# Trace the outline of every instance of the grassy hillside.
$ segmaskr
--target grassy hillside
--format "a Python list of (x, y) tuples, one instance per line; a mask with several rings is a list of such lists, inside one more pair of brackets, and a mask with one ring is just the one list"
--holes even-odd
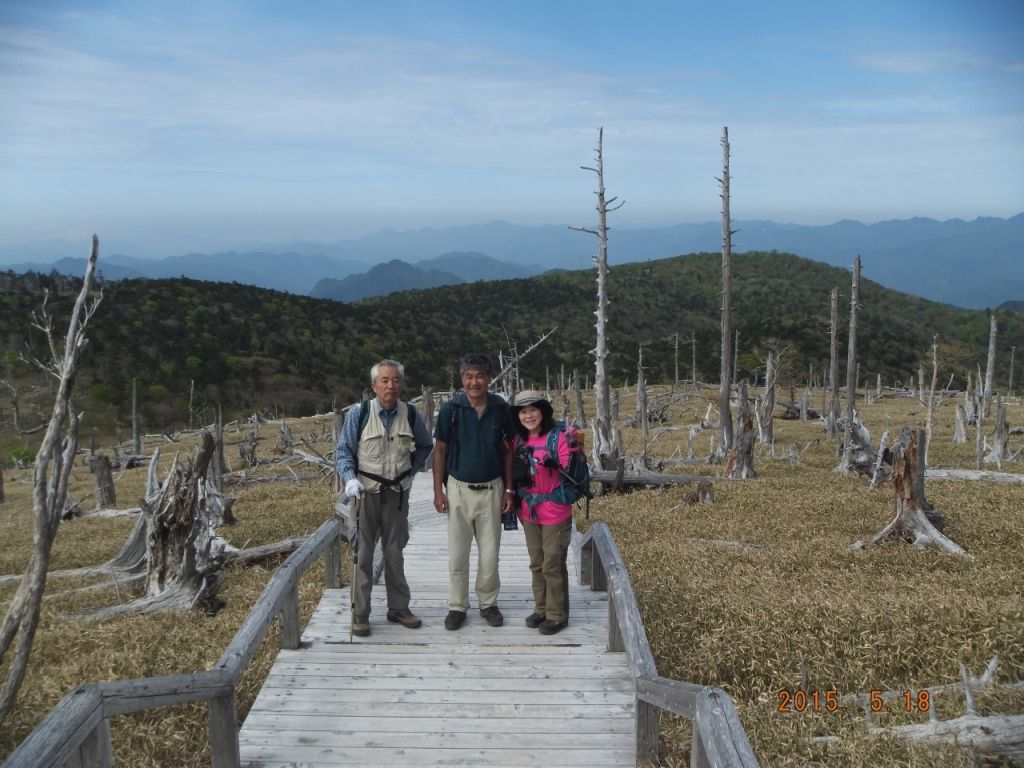
[[(838, 441), (828, 441), (821, 423), (775, 420), (776, 447), (756, 445), (757, 480), (715, 482), (715, 504), (684, 506), (685, 486), (595, 497), (587, 520), (580, 509), (575, 520), (582, 531), (599, 519), (610, 526), (631, 578), (659, 672), (675, 679), (723, 687), (733, 698), (761, 765), (842, 768), (969, 768), (1010, 764), (955, 750), (909, 746), (869, 734), (863, 711), (845, 697), (877, 690), (908, 692), (915, 703), (924, 687), (958, 682), (960, 663), (976, 675), (998, 653), (998, 684), (1024, 679), (1024, 607), (1021, 602), (1020, 531), (1024, 523), (1024, 485), (928, 480), (927, 496), (949, 522), (944, 532), (976, 558), (970, 561), (901, 543), (854, 552), (852, 542), (867, 539), (892, 519), (893, 488), (868, 489), (866, 479), (835, 472)], [(134, 588), (102, 578), (79, 580), (51, 576), (30, 668), (16, 708), (0, 733), (0, 761), (68, 690), (81, 682), (188, 673), (214, 665), (276, 567), (267, 564), (232, 568), (222, 594), (228, 605), (214, 617), (197, 611), (118, 618), (91, 624), (68, 619), (68, 613), (124, 602)], [(255, 546), (313, 531), (331, 514), (335, 496), (307, 465), (292, 464), (301, 483), (277, 464), (265, 464), (227, 485), (239, 523), (219, 530), (236, 546)], [(115, 762), (127, 766), (209, 766), (205, 706), (185, 705), (114, 719)], [(131, 518), (82, 517), (61, 523), (51, 565), (52, 569), (101, 564), (118, 551), (135, 521)], [(22, 572), (32, 544), (30, 469), (6, 471), (8, 501), (0, 509), (0, 575)], [(686, 454), (689, 429), (718, 392), (684, 387), (666, 414), (671, 431), (656, 429), (647, 453), (657, 460)], [(925, 410), (915, 397), (890, 397), (862, 405), (862, 418), (877, 440), (882, 431), (922, 425)], [(931, 460), (936, 467), (972, 467), (975, 442), (953, 445), (954, 398), (945, 398), (936, 410)], [(238, 691), (239, 715), (245, 717), (278, 648), (277, 625), (261, 646)], [(690, 722), (668, 717), (662, 721), (662, 767), (687, 766)], [(780, 691), (795, 691), (803, 683), (808, 691), (842, 696), (839, 710), (779, 711)], [(1024, 690), (1003, 688), (975, 692), (981, 716), (1024, 712)], [(874, 717), (877, 726), (927, 723), (928, 712), (905, 709), (902, 695)], [(330, 416), (288, 421), (319, 450), (329, 451)], [(299, 588), (303, 626), (322, 593), (323, 573), (318, 564)], [(142, 466), (117, 474), (115, 481), (122, 504), (140, 497), (147, 469)], [(89, 507), (95, 481), (80, 459), (72, 471), (71, 496)], [(929, 700), (940, 719), (963, 715), (963, 696), (950, 690)], [(161, 446), (161, 477), (179, 449), (187, 457), (195, 436), (185, 435), (172, 451), (158, 436), (146, 441), (145, 451)], [(259, 456), (273, 459), (279, 424), (263, 426)], [(630, 457), (642, 451), (641, 431), (619, 422)], [(693, 439), (694, 455), (707, 455), (718, 430), (706, 429)], [(1023, 423), (1022, 403), (1014, 397), (1008, 405), (1010, 424)], [(714, 476), (720, 465), (689, 465), (684, 471)], [(10, 600), (15, 585), (0, 583), (0, 606)], [(525, 611), (505, 614), (510, 623), (524, 620)], [(412, 579), (413, 609), (422, 586)], [(229, 429), (228, 442), (241, 440), (241, 433)], [(783, 458), (795, 445), (800, 459)]]
[[(229, 416), (269, 408), (292, 414), (321, 412), (359, 397), (369, 366), (382, 356), (396, 357), (406, 363), (410, 386), (448, 384), (459, 354), (475, 349), (495, 353), (513, 339), (520, 349), (557, 324), (558, 332), (523, 363), (525, 378), (543, 383), (546, 370), (592, 369), (594, 270), (583, 270), (523, 279), (483, 282), (401, 293), (348, 305), (241, 285), (180, 279), (122, 281), (106, 285), (103, 302), (93, 321), (79, 385), (78, 407), (87, 413), (83, 429), (109, 433), (128, 429), (131, 380), (137, 377), (144, 431), (155, 432), (188, 424), (190, 388), (194, 382), (193, 416), (197, 423), (208, 422), (219, 403)], [(696, 335), (698, 378), (717, 380), (719, 339), (720, 255), (698, 254), (611, 268), (610, 371), (614, 383), (636, 379), (637, 345), (643, 344), (648, 382), (670, 382), (674, 368), (674, 334), (680, 334), (679, 377), (690, 378), (690, 334)], [(841, 367), (845, 366), (846, 324), (849, 312), (849, 272), (781, 253), (738, 254), (734, 269), (734, 323), (739, 333), (740, 377), (756, 378), (769, 345), (783, 349), (782, 383), (803, 383), (813, 365), (816, 379), (828, 365), (829, 293), (835, 285), (841, 294)], [(939, 334), (942, 381), (984, 365), (989, 324), (986, 312), (962, 310), (901, 294), (867, 281), (862, 286), (861, 379), (908, 380), (923, 361), (929, 369), (932, 334)], [(41, 295), (8, 287), (0, 296), (1, 375), (18, 386), (23, 428), (40, 422), (50, 402), (47, 379), (16, 359), (26, 340), (41, 354), (43, 343), (28, 321)], [(1024, 345), (1024, 316), (1000, 312), (1000, 350)], [(73, 295), (51, 297), (58, 327), (64, 323)], [(7, 388), (0, 399), (5, 433), (12, 434)], [(1008, 354), (1000, 352), (996, 384), (1007, 382)]]

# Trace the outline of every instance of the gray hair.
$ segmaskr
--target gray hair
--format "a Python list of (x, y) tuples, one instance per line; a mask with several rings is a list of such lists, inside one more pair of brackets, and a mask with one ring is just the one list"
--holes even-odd
[(400, 380), (404, 383), (405, 374), (404, 367), (399, 361), (392, 359), (383, 359), (371, 366), (370, 373), (370, 379), (371, 385), (375, 384), (377, 379), (378, 373), (380, 367), (392, 367), (397, 369)]
[(477, 369), (481, 371), (491, 379), (494, 375), (492, 360), (485, 354), (467, 354), (460, 359), (460, 376), (470, 369)]

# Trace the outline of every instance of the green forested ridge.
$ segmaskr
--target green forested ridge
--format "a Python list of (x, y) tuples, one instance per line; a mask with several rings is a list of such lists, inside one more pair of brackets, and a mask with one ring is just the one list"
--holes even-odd
[[(90, 325), (90, 340), (78, 386), (78, 409), (87, 411), (85, 426), (107, 431), (128, 426), (132, 377), (138, 379), (143, 419), (147, 432), (186, 424), (190, 381), (195, 380), (196, 410), (221, 403), (231, 416), (277, 405), (283, 414), (307, 414), (357, 399), (373, 361), (387, 355), (406, 363), (410, 395), (424, 383), (447, 387), (459, 354), (477, 349), (494, 354), (512, 338), (520, 350), (556, 324), (559, 330), (522, 364), (524, 378), (543, 385), (546, 365), (554, 378), (561, 367), (591, 371), (596, 274), (593, 269), (528, 278), (474, 283), (398, 293), (349, 305), (242, 285), (181, 279), (121, 281), (105, 285), (103, 304)], [(637, 346), (643, 344), (648, 381), (671, 381), (674, 363), (674, 334), (678, 332), (680, 378), (690, 377), (690, 334), (696, 334), (698, 374), (704, 381), (718, 380), (720, 254), (706, 253), (611, 267), (610, 372), (614, 383), (636, 379)], [(816, 378), (827, 365), (829, 349), (829, 295), (833, 286), (840, 288), (840, 370), (845, 370), (850, 271), (774, 252), (739, 254), (734, 257), (734, 325), (738, 329), (740, 377), (758, 377), (768, 346), (784, 349), (782, 382), (802, 384), (813, 362)], [(989, 323), (987, 312), (963, 310), (902, 294), (864, 280), (859, 338), (861, 380), (907, 381), (922, 363), (929, 373), (932, 335), (939, 335), (942, 384), (955, 372), (960, 386), (967, 371), (986, 364)], [(5, 365), (0, 374), (19, 386), (23, 428), (37, 422), (48, 398), (40, 376), (15, 359), (28, 336), (40, 352), (40, 335), (30, 333), (29, 319), (41, 296), (7, 287), (0, 295), (0, 329)], [(999, 361), (996, 384), (1007, 382), (1010, 346), (1024, 346), (1024, 316), (999, 311)], [(50, 298), (59, 329), (64, 327), (73, 296), (64, 294)], [(0, 395), (0, 422), (8, 433), (10, 410), (6, 391)]]

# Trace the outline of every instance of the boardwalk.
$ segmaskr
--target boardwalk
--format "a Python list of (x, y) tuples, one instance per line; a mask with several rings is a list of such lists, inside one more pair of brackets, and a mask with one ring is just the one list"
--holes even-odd
[[(448, 591), (445, 519), (434, 512), (429, 474), (418, 475), (410, 499), (411, 539), (406, 551), (406, 571), (412, 590), (412, 610), (424, 619), (424, 627), (414, 631), (387, 622), (384, 584), (374, 589), (370, 637), (349, 639), (349, 589), (327, 590), (303, 635), (303, 649), (281, 651), (240, 731), (242, 766), (424, 766), (428, 765), (519, 766), (635, 766), (634, 685), (624, 653), (607, 653), (607, 594), (573, 585), (569, 628), (554, 636), (543, 636), (523, 624), (532, 607), (527, 555), (521, 530), (504, 533), (501, 550), (501, 605), (506, 626), (491, 629), (473, 606), (461, 631), (444, 630)], [(471, 601), (475, 566), (470, 575)]]

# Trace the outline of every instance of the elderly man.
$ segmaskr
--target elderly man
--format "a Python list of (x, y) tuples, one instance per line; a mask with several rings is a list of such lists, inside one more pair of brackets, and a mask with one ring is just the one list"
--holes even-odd
[(445, 629), (458, 630), (466, 619), (469, 606), (468, 584), (470, 548), (475, 538), (478, 551), (478, 569), (475, 588), (481, 615), (491, 627), (503, 625), (503, 616), (497, 604), (500, 586), (498, 563), (502, 512), (511, 511), (513, 504), (511, 439), (514, 429), (507, 401), (487, 390), (493, 373), (490, 359), (485, 355), (466, 355), (460, 362), (461, 381), (464, 392), (445, 403), (440, 410), (435, 430), (436, 445), (433, 460), (434, 506), (438, 512), (447, 515), (450, 584), (449, 611), (445, 619)]
[(400, 401), (405, 369), (397, 360), (385, 359), (372, 366), (369, 379), (376, 398), (350, 410), (336, 449), (336, 464), (348, 498), (361, 499), (357, 564), (353, 577), (353, 611), (351, 621), (352, 635), (369, 636), (370, 599), (373, 580), (373, 553), (378, 538), (382, 543), (387, 600), (387, 620), (411, 628), (419, 628), (423, 622), (409, 610), (410, 590), (404, 572), (404, 548), (409, 539), (408, 496), (414, 473), (422, 469), (433, 446), (431, 435), (411, 404)]

